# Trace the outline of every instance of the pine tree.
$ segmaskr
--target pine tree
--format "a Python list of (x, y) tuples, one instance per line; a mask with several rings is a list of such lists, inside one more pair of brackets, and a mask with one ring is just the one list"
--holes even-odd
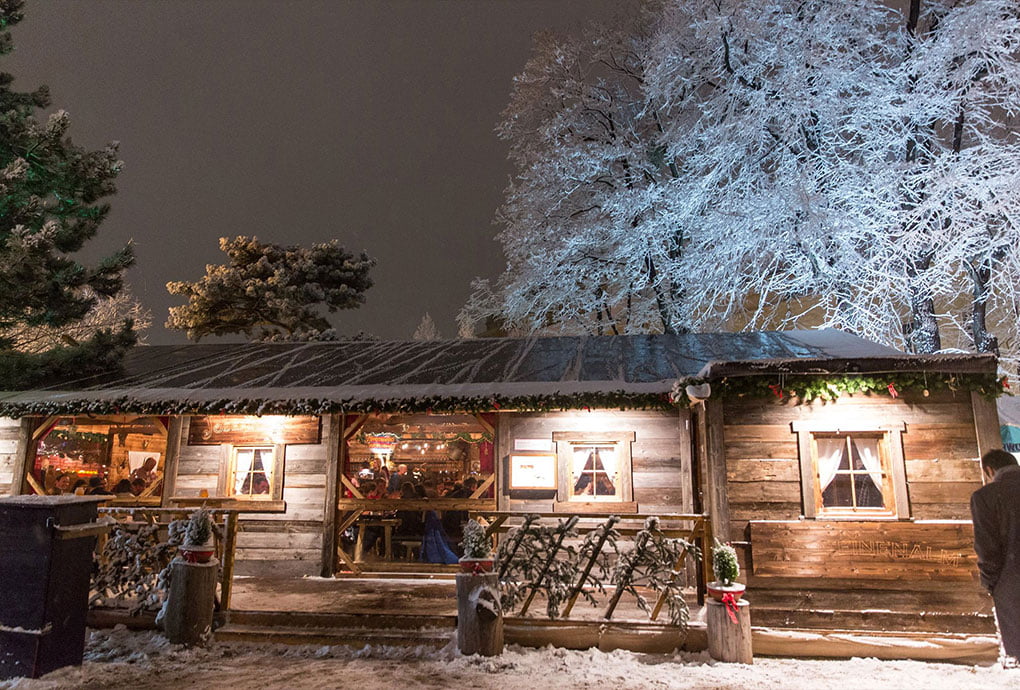
[[(102, 200), (115, 192), (114, 179), (122, 168), (115, 143), (95, 152), (74, 145), (67, 135), (71, 119), (62, 109), (40, 122), (35, 113), (50, 106), (49, 92), (45, 85), (30, 93), (14, 91), (12, 74), (0, 73), (0, 385), (9, 388), (25, 387), (72, 367), (78, 373), (111, 368), (134, 339), (131, 322), (125, 321), (116, 331), (99, 330), (84, 342), (38, 354), (17, 353), (11, 340), (2, 336), (12, 329), (38, 327), (56, 329), (85, 317), (99, 298), (116, 296), (122, 288), (123, 273), (134, 261), (130, 244), (90, 266), (73, 257), (96, 234), (110, 207)], [(22, 21), (22, 0), (0, 0), (0, 58), (13, 50), (9, 28)]]
[(441, 335), (438, 330), (433, 319), (427, 311), (412, 336), (412, 340), (419, 341), (434, 341), (441, 340)]
[(208, 265), (205, 277), (195, 282), (171, 282), (166, 285), (170, 294), (187, 296), (188, 304), (171, 308), (167, 328), (185, 330), (189, 338), (197, 341), (205, 336), (241, 333), (255, 340), (310, 340), (335, 338), (329, 322), (318, 308), (323, 305), (330, 313), (360, 306), (364, 301), (364, 292), (373, 285), (367, 273), (376, 262), (363, 252), (357, 256), (347, 251), (334, 240), (307, 248), (262, 243), (256, 237), (220, 238), (220, 249), (228, 255), (228, 265)]

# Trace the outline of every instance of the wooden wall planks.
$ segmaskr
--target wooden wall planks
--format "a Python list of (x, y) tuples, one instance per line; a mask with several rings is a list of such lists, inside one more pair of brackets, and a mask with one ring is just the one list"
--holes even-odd
[[(894, 400), (884, 396), (855, 396), (832, 403), (796, 405), (757, 398), (725, 402), (726, 471), (730, 504), (730, 537), (738, 541), (750, 539), (750, 548), (738, 549), (754, 599), (769, 622), (808, 627), (835, 616), (843, 627), (881, 630), (898, 620), (903, 629), (936, 629), (956, 627), (962, 633), (990, 626), (990, 601), (974, 580), (974, 559), (968, 524), (931, 528), (915, 522), (864, 523), (862, 529), (888, 533), (896, 538), (870, 540), (932, 544), (946, 550), (945, 562), (922, 560), (915, 564), (894, 548), (895, 558), (856, 556), (848, 560), (824, 536), (829, 533), (853, 539), (861, 523), (803, 520), (799, 456), (791, 421), (830, 422), (836, 428), (854, 425), (906, 424), (902, 439), (911, 517), (916, 520), (969, 520), (969, 495), (981, 485), (974, 412), (970, 394), (934, 393), (928, 397), (910, 393)], [(758, 521), (790, 521), (788, 528), (768, 534)], [(878, 609), (896, 612), (883, 618), (867, 613)]]

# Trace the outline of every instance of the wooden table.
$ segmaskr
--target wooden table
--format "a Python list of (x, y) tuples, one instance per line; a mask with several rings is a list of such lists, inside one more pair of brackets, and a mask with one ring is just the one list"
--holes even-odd
[(364, 535), (367, 527), (382, 527), (384, 531), (384, 548), (386, 560), (392, 560), (392, 536), (393, 528), (399, 525), (402, 521), (398, 518), (381, 518), (373, 516), (366, 516), (358, 519), (357, 523), (359, 527), (355, 546), (354, 557), (355, 562), (363, 562)]

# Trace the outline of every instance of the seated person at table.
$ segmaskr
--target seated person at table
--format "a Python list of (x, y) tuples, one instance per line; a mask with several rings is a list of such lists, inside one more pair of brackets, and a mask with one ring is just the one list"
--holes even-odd
[[(399, 526), (395, 530), (395, 536), (414, 538), (422, 537), (424, 530), (424, 524), (421, 510), (398, 510), (395, 515), (401, 521)], [(417, 492), (414, 484), (407, 482), (401, 488), (401, 493), (400, 498), (414, 501), (417, 497)]]
[(131, 482), (129, 479), (122, 479), (114, 486), (113, 493), (118, 497), (133, 497)]
[(376, 480), (373, 488), (366, 494), (366, 498), (371, 499), (383, 499), (387, 498), (387, 485), (384, 479), (381, 478)]
[[(463, 510), (453, 510), (445, 512), (442, 518), (443, 527), (454, 543), (459, 542), (462, 535), (463, 527), (469, 516), (467, 511)], [(477, 479), (473, 477), (467, 477), (459, 491), (453, 492), (447, 496), (450, 498), (464, 499), (470, 499), (470, 497), (477, 488)]]

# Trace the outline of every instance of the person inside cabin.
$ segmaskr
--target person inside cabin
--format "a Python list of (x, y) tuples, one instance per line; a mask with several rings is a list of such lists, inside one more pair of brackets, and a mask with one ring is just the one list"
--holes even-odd
[(1002, 644), (1002, 664), (1009, 668), (1020, 668), (1020, 466), (1012, 454), (1001, 449), (988, 451), (981, 459), (982, 469), (987, 484), (973, 493), (970, 504), (973, 521), (975, 550), (977, 554), (981, 584), (991, 593)]
[(88, 487), (86, 491), (86, 495), (110, 495), (111, 493), (107, 488), (105, 480), (102, 477), (96, 476), (90, 479), (88, 483)]
[(70, 490), (70, 493), (78, 495), (84, 495), (87, 488), (87, 483), (84, 479), (80, 479), (75, 480)]
[(369, 499), (382, 499), (387, 498), (387, 488), (386, 479), (380, 478), (375, 480), (373, 487), (365, 497)]
[(134, 497), (132, 490), (132, 485), (130, 479), (122, 479), (114, 486), (113, 491), (114, 495), (119, 498)]
[(389, 477), (387, 488), (387, 491), (391, 494), (398, 495), (401, 489), (401, 485), (406, 481), (410, 480), (408, 473), (408, 466), (405, 464), (400, 464), (397, 468), (397, 472)]
[(129, 479), (130, 485), (130, 491), (132, 495), (137, 496), (141, 496), (145, 491), (146, 487), (146, 483), (141, 479), (139, 478)]
[[(418, 538), (422, 536), (424, 529), (423, 514), (421, 510), (397, 510), (396, 517), (400, 520), (400, 524), (396, 528), (394, 534), (399, 537)], [(415, 500), (418, 496), (415, 483), (407, 482), (402, 485), (401, 490), (400, 498), (410, 500)]]
[(252, 487), (252, 495), (264, 495), (270, 493), (270, 485), (267, 477), (263, 474), (257, 474), (253, 480)]
[(131, 472), (130, 477), (131, 480), (139, 479), (147, 486), (156, 480), (157, 476), (155, 470), (158, 463), (156, 459), (150, 456), (145, 459), (142, 465)]
[(54, 482), (54, 494), (58, 495), (71, 493), (72, 486), (76, 478), (74, 474), (69, 472), (61, 472), (58, 473)]

